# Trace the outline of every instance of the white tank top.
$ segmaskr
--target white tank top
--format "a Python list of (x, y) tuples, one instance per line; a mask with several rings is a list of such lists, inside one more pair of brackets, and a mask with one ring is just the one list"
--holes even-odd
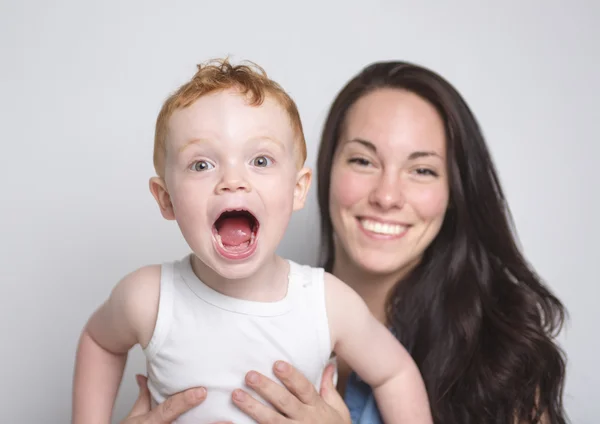
[(242, 300), (225, 296), (202, 283), (192, 270), (190, 256), (183, 259), (162, 265), (158, 314), (153, 336), (144, 352), (147, 358), (148, 382), (154, 404), (163, 402), (170, 395), (191, 387), (202, 386), (208, 389), (207, 398), (202, 404), (181, 416), (175, 424), (197, 424), (228, 420), (237, 424), (254, 423), (252, 419), (238, 409), (231, 400), (233, 389), (240, 388), (255, 394), (244, 382), (246, 372), (256, 370), (279, 383), (272, 371), (275, 360), (284, 360), (294, 365), (319, 389), (323, 370), (329, 361), (331, 350), (329, 327), (326, 313), (323, 270), (289, 261), (290, 269), (287, 295), (284, 299), (271, 303)]

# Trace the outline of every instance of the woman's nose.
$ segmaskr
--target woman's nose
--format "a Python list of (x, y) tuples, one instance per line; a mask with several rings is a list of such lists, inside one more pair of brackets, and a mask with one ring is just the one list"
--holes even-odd
[(401, 182), (399, 178), (396, 178), (389, 175), (382, 175), (382, 178), (378, 182), (371, 192), (369, 201), (380, 209), (385, 210), (396, 208), (401, 208), (404, 204), (405, 200)]

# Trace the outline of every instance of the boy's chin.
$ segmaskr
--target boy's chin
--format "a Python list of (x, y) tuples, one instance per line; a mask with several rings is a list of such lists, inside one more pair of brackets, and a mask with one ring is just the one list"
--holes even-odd
[(224, 252), (222, 247), (218, 246), (214, 242), (211, 247), (206, 246), (198, 251), (197, 257), (204, 265), (221, 278), (228, 280), (239, 280), (251, 278), (267, 266), (270, 259), (275, 256), (275, 252), (271, 249), (257, 242), (250, 255), (244, 254), (238, 256), (229, 254), (231, 252)]
[(243, 258), (233, 258), (227, 255), (223, 255), (220, 251), (213, 246), (213, 250), (210, 253), (210, 258), (207, 263), (213, 271), (223, 278), (230, 280), (243, 279), (251, 277), (259, 271), (265, 264), (266, 258), (261, 249), (257, 247), (250, 256)]
[(219, 260), (210, 267), (223, 278), (229, 280), (239, 280), (251, 277), (257, 273), (261, 265), (256, 257), (253, 257), (238, 263), (234, 261), (227, 261)]

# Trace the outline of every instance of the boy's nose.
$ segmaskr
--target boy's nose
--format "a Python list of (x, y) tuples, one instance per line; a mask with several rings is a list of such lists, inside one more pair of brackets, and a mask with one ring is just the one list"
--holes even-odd
[(224, 175), (222, 179), (216, 187), (216, 193), (218, 194), (240, 192), (250, 192), (250, 186), (246, 180), (240, 175), (237, 173), (229, 172)]

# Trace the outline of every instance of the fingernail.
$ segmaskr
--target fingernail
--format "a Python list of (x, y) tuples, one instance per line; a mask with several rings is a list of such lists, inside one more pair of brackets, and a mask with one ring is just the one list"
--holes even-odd
[(199, 400), (203, 399), (206, 395), (206, 393), (207, 393), (205, 388), (201, 387), (194, 390), (193, 393), (195, 400)]
[(252, 384), (257, 384), (259, 379), (259, 377), (257, 373), (253, 372), (249, 372), (247, 378), (249, 383)]
[(275, 365), (276, 370), (280, 372), (283, 372), (287, 370), (287, 365), (286, 363), (281, 361), (277, 361)]
[(240, 390), (235, 390), (234, 393), (234, 398), (238, 401), (242, 402), (244, 401), (246, 396), (244, 392)]

